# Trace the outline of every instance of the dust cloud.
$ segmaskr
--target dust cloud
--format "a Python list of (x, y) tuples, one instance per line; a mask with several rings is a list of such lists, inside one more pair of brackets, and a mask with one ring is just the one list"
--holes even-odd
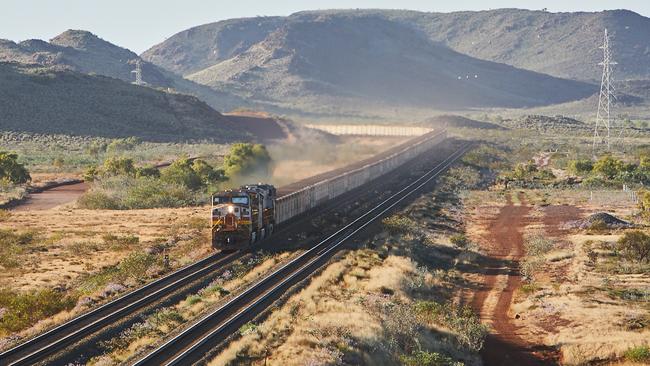
[(402, 142), (404, 138), (349, 137), (348, 137), (340, 137), (335, 140), (318, 138), (303, 139), (271, 145), (267, 148), (274, 162), (269, 182), (278, 187), (318, 174), (345, 166), (354, 162), (369, 158)]

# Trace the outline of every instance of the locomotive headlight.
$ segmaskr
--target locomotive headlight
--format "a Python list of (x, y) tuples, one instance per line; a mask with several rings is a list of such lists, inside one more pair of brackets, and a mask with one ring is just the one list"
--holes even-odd
[(227, 209), (228, 209), (228, 213), (233, 213), (234, 211), (234, 207), (231, 205), (229, 205)]

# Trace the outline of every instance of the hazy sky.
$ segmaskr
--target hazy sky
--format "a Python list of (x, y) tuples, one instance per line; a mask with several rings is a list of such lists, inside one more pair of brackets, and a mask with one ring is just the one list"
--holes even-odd
[(534, 1), (518, 0), (457, 0), (453, 1), (411, 0), (321, 0), (317, 1), (283, 0), (220, 0), (216, 1), (192, 0), (0, 0), (0, 37), (17, 41), (34, 38), (47, 40), (68, 29), (82, 29), (91, 31), (104, 39), (139, 53), (179, 31), (193, 26), (235, 17), (248, 17), (262, 15), (286, 15), (302, 10), (341, 8), (378, 8), (446, 12), (461, 10), (479, 10), (509, 7), (536, 9), (546, 8), (550, 11), (595, 11), (625, 8), (650, 17), (650, 0), (538, 0)]

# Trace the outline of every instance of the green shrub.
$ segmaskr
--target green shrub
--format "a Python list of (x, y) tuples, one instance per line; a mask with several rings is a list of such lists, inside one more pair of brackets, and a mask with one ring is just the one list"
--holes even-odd
[(615, 177), (619, 172), (623, 170), (624, 164), (622, 161), (612, 157), (611, 155), (605, 155), (596, 162), (593, 167), (593, 171), (598, 174), (607, 179), (611, 179)]
[(135, 176), (136, 170), (133, 159), (124, 157), (110, 157), (105, 160), (102, 168), (102, 172), (104, 175), (113, 176), (120, 175)]
[(233, 145), (229, 153), (224, 159), (224, 168), (225, 172), (228, 177), (244, 176), (265, 177), (269, 176), (272, 160), (265, 146), (260, 144), (242, 143), (238, 143)]
[(101, 191), (94, 191), (90, 191), (85, 193), (78, 199), (77, 203), (79, 207), (89, 209), (109, 209), (113, 210), (120, 209), (121, 207), (118, 199), (110, 196), (105, 192)]
[(633, 261), (646, 262), (650, 261), (650, 236), (643, 232), (638, 230), (624, 232), (626, 233), (617, 241), (619, 251), (628, 259)]
[(568, 163), (568, 170), (572, 173), (576, 175), (583, 175), (591, 173), (593, 169), (593, 161), (586, 159), (581, 160), (573, 160)]
[(167, 207), (178, 207), (198, 204), (208, 196), (199, 191), (193, 191), (181, 185), (165, 182), (152, 177), (135, 178), (126, 176), (107, 177), (97, 181), (93, 188), (78, 199), (78, 205), (83, 208), (94, 209), (141, 209)]
[(31, 177), (26, 169), (23, 164), (18, 163), (18, 158), (17, 154), (10, 153), (5, 151), (0, 151), (0, 179), (14, 184), (22, 184), (31, 181)]
[(43, 289), (20, 293), (10, 290), (4, 289), (0, 289), (0, 308), (4, 308), (5, 312), (0, 318), (0, 334), (7, 335), (24, 329), (34, 324), (40, 320), (46, 318), (64, 310), (71, 309), (75, 304), (77, 300), (75, 296), (55, 291), (51, 289)]
[(417, 230), (417, 223), (409, 217), (398, 215), (393, 215), (382, 220), (382, 223), (387, 230), (391, 234), (402, 234), (414, 232)]
[(457, 362), (450, 358), (444, 355), (434, 352), (419, 351), (415, 351), (410, 355), (402, 355), (400, 358), (402, 365), (407, 366), (461, 366), (464, 364), (461, 362)]
[(146, 177), (160, 178), (160, 173), (159, 169), (153, 166), (144, 166), (146, 167), (136, 168), (136, 176), (137, 178)]
[(642, 346), (639, 346), (628, 349), (625, 353), (625, 358), (630, 361), (635, 362), (643, 362), (650, 361), (650, 347), (646, 345)]
[(117, 139), (113, 140), (110, 144), (107, 145), (106, 150), (107, 152), (112, 153), (130, 150), (132, 150), (141, 143), (140, 139), (132, 136), (132, 137)]
[(100, 171), (94, 166), (90, 166), (84, 171), (83, 176), (84, 181), (89, 182), (93, 182), (97, 177), (100, 173)]
[(167, 183), (185, 186), (190, 189), (197, 189), (201, 187), (203, 183), (201, 177), (192, 167), (192, 162), (186, 158), (182, 158), (175, 161), (168, 167), (163, 170), (161, 174), (161, 180)]
[(195, 159), (192, 164), (192, 170), (199, 176), (201, 180), (204, 185), (208, 185), (219, 182), (226, 181), (227, 179), (224, 169), (216, 169), (209, 164), (203, 160), (199, 159)]

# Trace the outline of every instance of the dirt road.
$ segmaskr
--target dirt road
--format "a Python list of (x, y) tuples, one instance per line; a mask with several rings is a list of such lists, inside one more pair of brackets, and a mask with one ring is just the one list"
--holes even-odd
[(521, 205), (514, 205), (510, 196), (507, 197), (507, 204), (500, 209), (498, 215), (489, 221), (482, 245), (487, 254), (484, 265), (483, 282), (479, 288), (474, 294), (471, 304), (472, 308), (479, 314), (484, 322), (492, 326), (493, 331), (487, 338), (481, 354), (486, 365), (517, 365), (522, 366), (555, 364), (555, 353), (526, 343), (518, 334), (518, 329), (513, 314), (508, 314), (515, 290), (520, 287), (522, 279), (519, 273), (519, 262), (524, 255), (523, 238), (523, 229), (527, 225), (528, 215), (531, 209), (526, 203), (525, 195), (521, 193), (517, 196)]
[(82, 195), (88, 188), (88, 183), (77, 183), (75, 184), (65, 185), (50, 189), (48, 189), (38, 193), (30, 193), (28, 199), (11, 210), (15, 211), (46, 210), (64, 204), (69, 203), (74, 201)]

